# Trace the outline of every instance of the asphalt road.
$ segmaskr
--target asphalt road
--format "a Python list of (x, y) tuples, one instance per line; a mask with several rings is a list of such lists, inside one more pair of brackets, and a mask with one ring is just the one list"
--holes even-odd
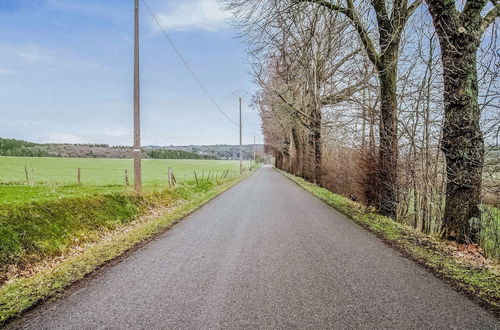
[(121, 262), (102, 271), (62, 298), (42, 305), (9, 326), (15, 328), (38, 329), (263, 329), (321, 329), (325, 328), (346, 329), (500, 329), (500, 323), (483, 309), (354, 223), (270, 168), (263, 168), (250, 178), (229, 190), (175, 226), (159, 238), (131, 254)]

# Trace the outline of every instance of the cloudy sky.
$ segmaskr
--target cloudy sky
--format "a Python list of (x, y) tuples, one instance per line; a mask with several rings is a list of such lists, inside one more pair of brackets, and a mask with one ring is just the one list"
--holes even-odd
[[(132, 144), (133, 0), (0, 0), (0, 136), (40, 142), (104, 143), (115, 145), (128, 145)], [(143, 145), (156, 144), (162, 145), (238, 143), (237, 127), (221, 114), (197, 85), (164, 37), (147, 10), (142, 7), (141, 38)], [(149, 5), (203, 83), (229, 116), (237, 122), (238, 104), (236, 91), (254, 92), (255, 87), (250, 76), (244, 46), (235, 29), (228, 24), (228, 13), (222, 11), (217, 0), (146, 0)], [(254, 134), (261, 140), (258, 115), (248, 105), (248, 95), (244, 110), (244, 143), (252, 143)]]

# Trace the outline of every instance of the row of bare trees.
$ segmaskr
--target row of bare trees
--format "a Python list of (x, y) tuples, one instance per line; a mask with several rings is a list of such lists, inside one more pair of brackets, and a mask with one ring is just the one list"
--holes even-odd
[(492, 151), (488, 157), (498, 160), (498, 109), (498, 81), (497, 26), (495, 21), (500, 13), (500, 4), (495, 0), (424, 0), (320, 0), (227, 0), (227, 6), (232, 12), (249, 46), (255, 78), (260, 87), (254, 101), (261, 115), (267, 151), (275, 156), (277, 166), (334, 191), (374, 206), (383, 214), (411, 225), (427, 233), (438, 232), (446, 238), (468, 243), (480, 241), (481, 208), (483, 196), (490, 196), (490, 205), (498, 196), (494, 174), (486, 179), (493, 190), (486, 193), (483, 184), (485, 169), (485, 141)]

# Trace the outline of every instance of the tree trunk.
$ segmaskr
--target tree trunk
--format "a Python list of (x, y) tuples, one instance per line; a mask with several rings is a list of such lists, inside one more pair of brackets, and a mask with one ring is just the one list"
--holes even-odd
[(307, 139), (307, 135), (305, 133), (304, 136), (304, 140), (302, 144), (301, 145), (301, 177), (307, 180), (309, 179), (307, 171), (308, 165), (308, 153), (307, 148), (308, 150), (308, 145), (305, 140)]
[(453, 41), (453, 46), (443, 47), (442, 56), (444, 75), (444, 88), (445, 116), (443, 128), (442, 149), (445, 155), (446, 161), (447, 182), (445, 211), (442, 232), (443, 237), (465, 243), (479, 242), (479, 221), (481, 216), (479, 207), (481, 194), (482, 173), (484, 158), (484, 141), (480, 126), (480, 118), (481, 112), (477, 102), (478, 96), (478, 89), (476, 63), (476, 55), (477, 47), (462, 47), (463, 42), (458, 35), (456, 40), (448, 38), (446, 42)]
[(392, 218), (396, 218), (398, 175), (398, 169), (397, 165), (398, 155), (397, 120), (397, 92), (396, 88), (397, 76), (397, 58), (395, 56), (382, 59), (384, 63), (384, 69), (379, 71), (380, 88), (381, 94), (380, 142), (378, 162), (378, 178), (376, 178), (378, 197), (378, 208), (381, 213)]
[(308, 126), (308, 136), (307, 157), (307, 176), (306, 180), (307, 180), (313, 183), (316, 183), (315, 159), (316, 154), (315, 153), (315, 134), (314, 130), (311, 124), (309, 128)]
[(312, 129), (313, 129), (314, 147), (314, 171), (315, 181), (318, 185), (322, 186), (322, 144), (321, 129), (322, 124), (321, 109), (317, 109), (319, 110), (315, 113), (315, 116)]
[(479, 207), (481, 194), (482, 172), (484, 161), (484, 141), (480, 126), (481, 109), (478, 105), (477, 58), (477, 51), (480, 44), (482, 35), (487, 27), (499, 13), (493, 8), (483, 19), (481, 12), (487, 2), (467, 2), (460, 14), (457, 10), (454, 2), (426, 1), (440, 42), (444, 82), (444, 98), (445, 108), (441, 147), (445, 156), (447, 177), (445, 210), (441, 232), (443, 237), (465, 243), (474, 243), (479, 241), (480, 226), (479, 222), (481, 214)]
[(289, 138), (286, 138), (284, 141), (284, 146), (282, 154), (283, 154), (283, 162), (282, 167), (283, 165), (283, 170), (290, 172), (290, 142)]
[(292, 137), (294, 148), (295, 148), (293, 161), (292, 162), (292, 173), (295, 175), (300, 177), (302, 174), (301, 170), (302, 168), (301, 162), (302, 156), (301, 142), (296, 127), (292, 127)]
[(283, 169), (283, 156), (281, 152), (277, 152), (275, 158), (275, 167), (281, 170)]

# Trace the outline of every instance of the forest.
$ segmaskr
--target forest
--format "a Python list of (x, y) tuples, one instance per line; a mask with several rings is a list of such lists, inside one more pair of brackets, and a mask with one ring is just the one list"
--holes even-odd
[(0, 156), (12, 156), (35, 157), (42, 157), (47, 156), (50, 154), (41, 148), (35, 143), (20, 140), (0, 138)]
[(500, 202), (500, 180), (498, 136), (500, 130), (498, 28), (499, 2), (482, 0), (447, 1), (441, 0), (366, 0), (228, 0), (225, 5), (234, 15), (234, 20), (248, 46), (253, 76), (260, 88), (253, 99), (254, 106), (261, 114), (266, 151), (275, 157), (276, 167), (359, 202), (373, 207), (381, 214), (428, 234), (434, 234), (464, 244), (481, 244), (484, 230), (493, 228), (495, 244), (498, 248), (498, 209)]
[(194, 153), (181, 150), (158, 149), (148, 149), (146, 152), (148, 157), (155, 159), (215, 159), (214, 157), (207, 155), (202, 155)]
[[(124, 146), (110, 146), (107, 144), (100, 144), (82, 143), (78, 144), (62, 143), (55, 143), (41, 144), (14, 139), (0, 138), (0, 156), (31, 157), (51, 157), (74, 158), (130, 158), (131, 154), (130, 147)], [(162, 147), (145, 147), (142, 153), (144, 158), (161, 159), (217, 159), (211, 155), (205, 155), (187, 151), (170, 149)]]

